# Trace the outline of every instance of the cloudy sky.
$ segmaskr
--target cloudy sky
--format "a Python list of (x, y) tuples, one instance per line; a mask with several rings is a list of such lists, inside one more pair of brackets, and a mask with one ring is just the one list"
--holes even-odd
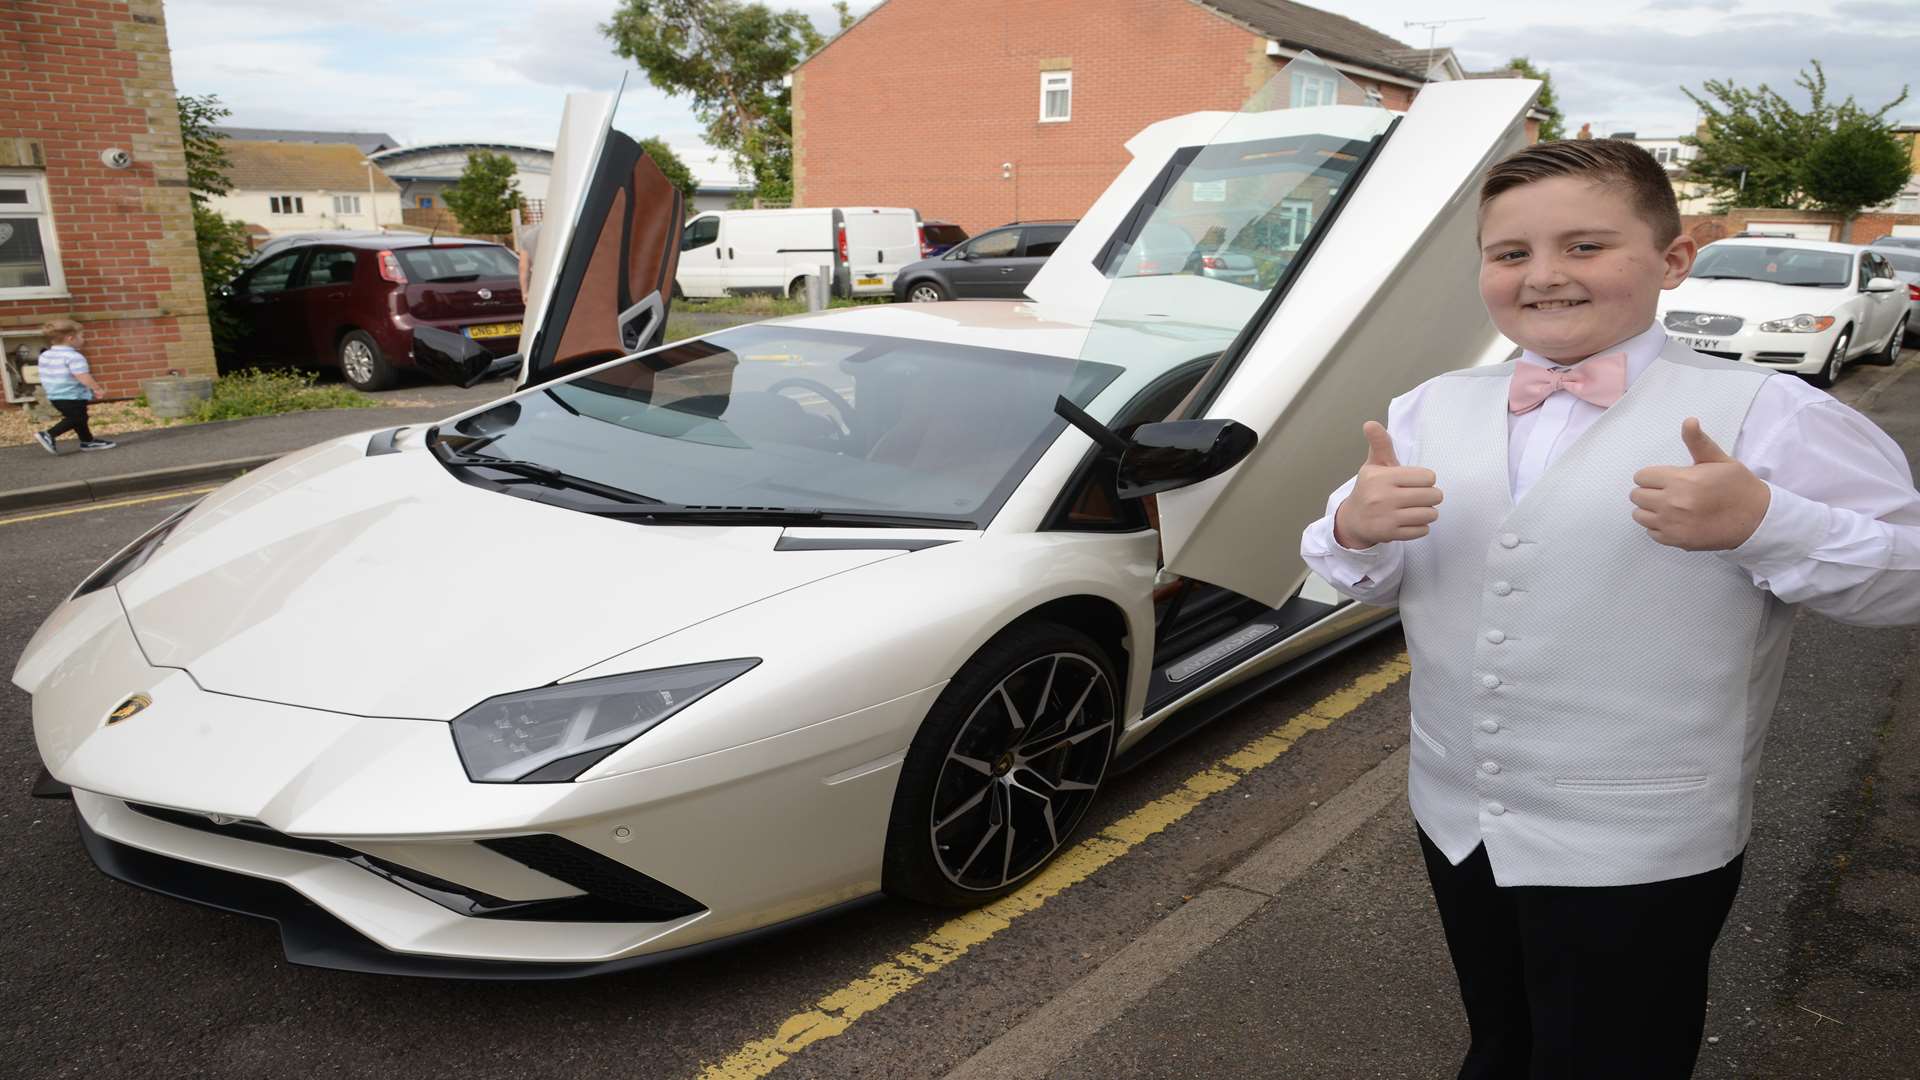
[[(566, 91), (611, 88), (626, 73), (630, 89), (618, 115), (622, 130), (663, 136), (704, 178), (723, 179), (727, 166), (701, 144), (698, 125), (685, 104), (648, 86), (644, 76), (614, 54), (598, 31), (616, 0), (526, 0), (510, 4), (464, 0), (331, 0), (290, 9), (285, 0), (169, 0), (166, 9), (177, 86), (183, 93), (216, 93), (234, 110), (229, 123), (246, 126), (387, 131), (408, 144), (471, 139), (551, 145)], [(1793, 75), (1812, 57), (1824, 62), (1833, 90), (1878, 107), (1920, 73), (1920, 5), (1913, 0), (1609, 0), (1581, 5), (1546, 5), (1533, 0), (1324, 0), (1316, 5), (1353, 18), (1417, 47), (1427, 44), (1429, 31), (1407, 21), (1462, 19), (1435, 30), (1437, 44), (1455, 48), (1469, 68), (1492, 68), (1522, 54), (1550, 70), (1571, 130), (1588, 121), (1599, 134), (1631, 130), (1644, 136), (1682, 134), (1695, 124), (1694, 107), (1679, 90), (1712, 78), (1770, 84), (1798, 100)], [(806, 10), (824, 30), (832, 21), (828, 0), (771, 0), (772, 6)], [(1899, 119), (1920, 123), (1920, 102), (1909, 102), (1894, 112)], [(856, 14), (875, 6), (874, 0), (853, 0)]]

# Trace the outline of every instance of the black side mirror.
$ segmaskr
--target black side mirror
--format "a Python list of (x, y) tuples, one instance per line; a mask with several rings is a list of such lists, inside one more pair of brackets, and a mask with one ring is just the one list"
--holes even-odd
[(483, 381), (519, 370), (523, 360), (519, 354), (496, 358), (478, 343), (459, 334), (429, 326), (415, 326), (413, 354), (417, 365), (439, 381), (466, 388), (472, 387)]
[(1193, 484), (1223, 473), (1244, 459), (1258, 442), (1256, 433), (1237, 421), (1222, 419), (1197, 419), (1144, 424), (1135, 429), (1117, 467), (1117, 492), (1122, 499), (1134, 499)]

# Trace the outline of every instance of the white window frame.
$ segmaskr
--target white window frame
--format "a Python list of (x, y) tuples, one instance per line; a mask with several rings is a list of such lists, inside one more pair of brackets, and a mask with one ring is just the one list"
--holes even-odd
[(1289, 107), (1298, 108), (1337, 104), (1338, 82), (1337, 77), (1312, 75), (1301, 72), (1291, 74), (1288, 101)]
[(26, 191), (26, 204), (0, 204), (0, 215), (15, 217), (32, 217), (41, 225), (41, 242), (48, 280), (46, 286), (0, 287), (0, 300), (59, 298), (68, 296), (58, 240), (58, 233), (49, 203), (44, 174), (37, 170), (0, 170), (0, 187)]
[(269, 197), (270, 213), (276, 215), (293, 215), (304, 214), (304, 201), (303, 196), (295, 195), (274, 195)]
[(1280, 203), (1280, 207), (1283, 219), (1287, 221), (1289, 226), (1289, 242), (1283, 246), (1283, 250), (1297, 250), (1311, 232), (1313, 227), (1312, 215), (1314, 202), (1310, 199), (1283, 198)]
[[(1058, 123), (1070, 121), (1072, 106), (1072, 71), (1051, 71), (1040, 73), (1040, 111), (1039, 120), (1043, 123)], [(1048, 112), (1048, 97), (1051, 92), (1065, 91), (1066, 97), (1066, 109), (1063, 115), (1051, 116)]]
[(357, 195), (346, 195), (334, 194), (332, 198), (333, 213), (335, 217), (350, 216), (359, 216), (363, 213), (360, 202), (361, 196)]

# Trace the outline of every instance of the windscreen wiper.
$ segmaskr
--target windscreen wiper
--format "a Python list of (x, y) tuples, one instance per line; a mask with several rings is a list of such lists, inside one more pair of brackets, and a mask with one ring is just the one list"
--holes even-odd
[(688, 505), (659, 503), (641, 507), (618, 507), (587, 511), (601, 516), (671, 523), (720, 524), (763, 524), (901, 528), (977, 529), (977, 523), (964, 519), (896, 514), (884, 512), (837, 511), (804, 508)]
[(658, 500), (619, 488), (576, 476), (537, 462), (462, 453), (436, 441), (432, 446), (433, 453), (441, 462), (451, 468), (489, 468), (537, 481), (547, 485), (586, 492), (614, 502), (630, 504), (659, 504)]

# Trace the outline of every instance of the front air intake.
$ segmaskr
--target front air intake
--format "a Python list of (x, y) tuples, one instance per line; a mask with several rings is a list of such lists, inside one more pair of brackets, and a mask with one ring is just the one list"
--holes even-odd
[(476, 842), (548, 876), (584, 891), (591, 897), (633, 910), (631, 918), (643, 921), (664, 921), (702, 912), (704, 906), (667, 885), (588, 848), (553, 834), (532, 835), (483, 839)]

